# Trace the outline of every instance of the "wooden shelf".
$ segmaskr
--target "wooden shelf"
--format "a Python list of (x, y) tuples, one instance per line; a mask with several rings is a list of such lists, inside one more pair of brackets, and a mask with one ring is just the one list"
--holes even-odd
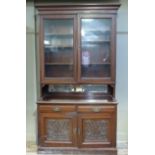
[(73, 61), (72, 63), (61, 63), (63, 62), (57, 63), (58, 62), (54, 63), (45, 63), (45, 65), (73, 65)]
[(70, 34), (68, 33), (61, 34), (55, 33), (45, 33), (45, 36), (73, 36), (73, 34), (71, 32)]
[[(99, 63), (101, 62), (97, 63), (93, 62), (88, 65), (111, 65), (111, 63), (107, 62), (108, 63), (104, 62), (106, 63)], [(81, 65), (84, 66), (84, 64)]]
[(73, 48), (73, 46), (61, 46), (57, 45), (59, 46), (46, 45), (43, 47), (48, 48)]
[(89, 41), (85, 40), (87, 41), (83, 40), (82, 39), (82, 43), (88, 43), (95, 44), (106, 43), (110, 43), (112, 41), (108, 40), (104, 40), (94, 41)]

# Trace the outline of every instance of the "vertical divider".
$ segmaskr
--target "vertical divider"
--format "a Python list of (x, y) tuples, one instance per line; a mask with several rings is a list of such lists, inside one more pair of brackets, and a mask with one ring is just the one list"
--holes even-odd
[(81, 25), (80, 18), (81, 20), (79, 13), (77, 16), (77, 25), (78, 27), (77, 32), (78, 36), (77, 34), (78, 38), (77, 36), (77, 43), (78, 45), (77, 50), (78, 48), (77, 52), (77, 56), (78, 60), (77, 58), (78, 67), (77, 65), (78, 69), (78, 73), (77, 71), (78, 74), (77, 79), (78, 77), (77, 81), (80, 82), (81, 76), (81, 40), (80, 42), (81, 38), (81, 32), (80, 34), (81, 30)]
[(78, 27), (77, 23), (78, 25), (77, 20), (77, 15), (75, 15), (74, 18), (73, 35), (73, 39), (74, 47), (74, 78), (75, 82), (77, 82), (78, 68), (77, 64), (78, 64), (77, 60), (78, 62), (77, 56), (78, 58), (78, 32), (76, 31)]

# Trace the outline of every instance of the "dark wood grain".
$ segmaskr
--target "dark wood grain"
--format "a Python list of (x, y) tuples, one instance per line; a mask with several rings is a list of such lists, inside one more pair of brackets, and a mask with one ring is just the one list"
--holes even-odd
[[(90, 106), (88, 105), (81, 105), (79, 106), (74, 104), (74, 106), (72, 105), (57, 105), (45, 104), (42, 103), (38, 104), (38, 115), (39, 125), (38, 123), (39, 129), (39, 146), (48, 147), (63, 147), (67, 146), (69, 147), (73, 146), (78, 147), (100, 148), (109, 147), (116, 147), (116, 141), (115, 143), (116, 137), (116, 106), (118, 105), (104, 105), (100, 106), (94, 105), (96, 104)], [(65, 121), (66, 120), (70, 122), (69, 132), (68, 130), (67, 134), (70, 134), (68, 139), (71, 139), (67, 141), (63, 141), (63, 136), (61, 141), (59, 136), (59, 140), (48, 140), (47, 137), (48, 130), (47, 125), (47, 121), (50, 120), (54, 121), (54, 122), (56, 126), (54, 127), (60, 127), (58, 126), (59, 124), (62, 128), (63, 126), (63, 120)], [(88, 127), (90, 127), (89, 131), (87, 132), (91, 131), (94, 136), (98, 136), (101, 134), (101, 137), (104, 136), (103, 134), (107, 137), (105, 141), (101, 138), (98, 139), (100, 140), (95, 140), (95, 139), (91, 141), (87, 135), (88, 139), (89, 140), (85, 140), (85, 133)], [(102, 129), (99, 125), (103, 125), (104, 122), (107, 122), (107, 127), (103, 126)], [(101, 133), (97, 133), (98, 131), (101, 132), (105, 127), (106, 133)], [(60, 108), (60, 111), (53, 111), (53, 108)], [(53, 133), (54, 131), (57, 135), (59, 132), (58, 128), (57, 130), (53, 129)], [(85, 126), (85, 121), (88, 121), (90, 125), (89, 126)], [(100, 111), (92, 111), (95, 109), (100, 109)], [(61, 134), (65, 134), (65, 130), (64, 132)], [(95, 126), (95, 122), (97, 122), (97, 123)], [(96, 126), (96, 130), (94, 127)]]
[[(62, 112), (58, 113), (48, 112), (48, 109), (47, 112), (41, 112), (40, 110), (39, 116), (40, 120), (39, 125), (39, 132), (40, 130), (39, 136), (40, 134), (39, 141), (39, 146), (50, 147), (62, 147), (66, 146), (67, 147), (76, 146), (76, 141), (77, 143), (76, 137), (77, 137), (74, 131), (75, 130), (77, 125), (76, 124), (76, 119), (75, 117), (70, 115), (65, 115), (67, 114)], [(51, 131), (54, 133), (50, 136), (54, 136), (52, 141), (52, 138), (49, 139), (48, 136), (48, 130), (50, 130), (47, 125), (47, 121), (54, 121), (52, 126)], [(65, 121), (66, 121), (70, 122), (64, 126)], [(68, 138), (67, 139), (65, 138), (64, 140), (64, 136)]]
[[(116, 31), (116, 24), (115, 14), (106, 13), (102, 13), (98, 12), (98, 7), (102, 10), (106, 10), (100, 3), (99, 7), (97, 4), (92, 5), (94, 4), (89, 5), (94, 8), (93, 9), (92, 13), (82, 13), (80, 12), (86, 4), (82, 4), (83, 7), (79, 9), (78, 7), (76, 15), (74, 13), (66, 14), (55, 14), (55, 15), (52, 13), (44, 15), (40, 15), (40, 49), (40, 67), (41, 79), (41, 83), (45, 84), (52, 83), (68, 83), (72, 84), (76, 83), (104, 83), (111, 84), (115, 82), (115, 61), (116, 57), (115, 53), (116, 49)], [(80, 37), (81, 31), (81, 22), (79, 21), (83, 18), (100, 19), (111, 19), (112, 21), (111, 34), (111, 52), (110, 50), (111, 60), (110, 58), (111, 65), (92, 65), (87, 69), (88, 71), (86, 75), (84, 73), (84, 68), (82, 68), (81, 63), (81, 35)], [(52, 66), (52, 61), (47, 61), (45, 64), (45, 59), (43, 42), (44, 38), (43, 30), (44, 28), (43, 23), (45, 18), (50, 20), (55, 19), (73, 19), (73, 57), (69, 54), (67, 59), (65, 55), (66, 54), (60, 53), (59, 60), (62, 60), (59, 66), (57, 61), (54, 57), (50, 60), (55, 59), (53, 60), (53, 64)], [(70, 8), (74, 10), (75, 6), (67, 5), (63, 6), (61, 4), (57, 5), (58, 4), (53, 4), (53, 8), (52, 6), (50, 7), (46, 5), (45, 10), (48, 8), (51, 10), (54, 9), (59, 6), (61, 10)], [(67, 60), (71, 59), (73, 60), (73, 64), (66, 64)], [(38, 8), (42, 8), (44, 6), (36, 4)], [(86, 11), (89, 8), (85, 8)], [(50, 70), (54, 70), (51, 73)], [(94, 77), (94, 74), (96, 74), (96, 77)], [(96, 10), (95, 14), (93, 11)], [(45, 72), (45, 68), (46, 70), (46, 75)], [(42, 12), (42, 10), (39, 11)], [(57, 10), (58, 12), (58, 7)], [(46, 69), (45, 67), (46, 64)]]
[[(115, 99), (116, 65), (116, 16), (120, 3), (35, 3), (35, 6), (38, 11), (39, 27), (39, 50), (40, 64), (39, 62), (40, 72), (41, 100), (37, 103), (38, 131), (38, 150), (46, 152), (55, 148), (64, 150), (84, 151), (86, 148), (86, 151), (91, 150), (90, 154), (95, 150), (113, 151), (108, 153), (113, 155), (117, 154), (116, 143), (117, 117), (117, 103)], [(94, 44), (101, 45), (97, 54), (93, 53), (92, 54), (93, 59), (85, 72), (86, 68), (82, 66), (81, 53), (81, 19), (111, 19), (111, 29), (110, 40), (105, 42), (94, 42)], [(73, 47), (64, 47), (62, 46), (58, 47), (59, 53), (50, 53), (51, 51), (45, 55), (44, 42), (44, 19), (52, 20), (61, 19), (73, 19)], [(75, 86), (86, 84), (104, 84), (108, 85), (108, 93), (76, 92), (67, 93), (63, 92), (49, 92), (47, 87), (51, 84), (71, 84)], [(102, 51), (104, 51), (105, 44), (109, 46), (110, 44), (110, 56), (107, 62), (103, 63), (100, 58), (104, 55)], [(99, 102), (96, 100), (103, 100), (103, 102)], [(87, 100), (94, 100), (91, 103)], [(89, 49), (91, 53), (93, 50)], [(65, 101), (68, 100), (68, 103)], [(105, 152), (100, 153), (104, 154)], [(46, 50), (48, 50), (48, 46)]]

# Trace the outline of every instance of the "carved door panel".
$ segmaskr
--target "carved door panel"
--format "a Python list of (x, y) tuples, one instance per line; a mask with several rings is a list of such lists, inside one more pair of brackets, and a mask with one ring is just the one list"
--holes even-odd
[(52, 146), (56, 147), (57, 146), (61, 147), (66, 146), (75, 146), (77, 142), (77, 132), (76, 134), (77, 124), (76, 125), (77, 120), (76, 117), (70, 116), (72, 115), (67, 115), (67, 113), (41, 113), (40, 116), (40, 137), (39, 141), (41, 146)]
[(85, 114), (80, 114), (78, 118), (78, 137), (79, 147), (108, 147), (115, 146), (115, 125), (115, 117), (113, 117), (114, 115), (110, 113), (100, 113), (96, 114), (92, 113), (83, 113)]

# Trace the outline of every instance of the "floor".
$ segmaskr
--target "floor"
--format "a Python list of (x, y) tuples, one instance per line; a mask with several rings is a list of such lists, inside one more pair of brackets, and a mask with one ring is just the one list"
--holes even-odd
[(55, 150), (53, 151), (47, 151), (49, 152), (45, 151), (47, 152), (42, 151), (42, 152), (38, 154), (39, 153), (36, 153), (37, 148), (36, 144), (29, 143), (31, 144), (27, 145), (27, 151), (26, 155), (128, 155), (128, 147), (127, 149), (128, 145), (127, 142), (122, 142), (124, 143), (119, 143), (118, 147), (118, 151), (117, 152), (115, 151), (94, 151), (96, 150), (90, 151), (87, 150), (83, 151), (63, 151), (63, 154), (62, 151)]
[(86, 153), (81, 152), (77, 153), (68, 153), (66, 154), (62, 153), (64, 154), (60, 153), (57, 153), (53, 152), (44, 154), (46, 153), (44, 153), (38, 154), (34, 152), (34, 153), (29, 152), (28, 151), (26, 155), (48, 155), (46, 154), (51, 155), (128, 155), (127, 150), (118, 150), (118, 152), (116, 153), (112, 152), (114, 153), (110, 152), (112, 153), (108, 152), (101, 152), (103, 153), (99, 152), (101, 153), (98, 152), (98, 153), (94, 151), (95, 152), (89, 153), (89, 154), (85, 152)]

